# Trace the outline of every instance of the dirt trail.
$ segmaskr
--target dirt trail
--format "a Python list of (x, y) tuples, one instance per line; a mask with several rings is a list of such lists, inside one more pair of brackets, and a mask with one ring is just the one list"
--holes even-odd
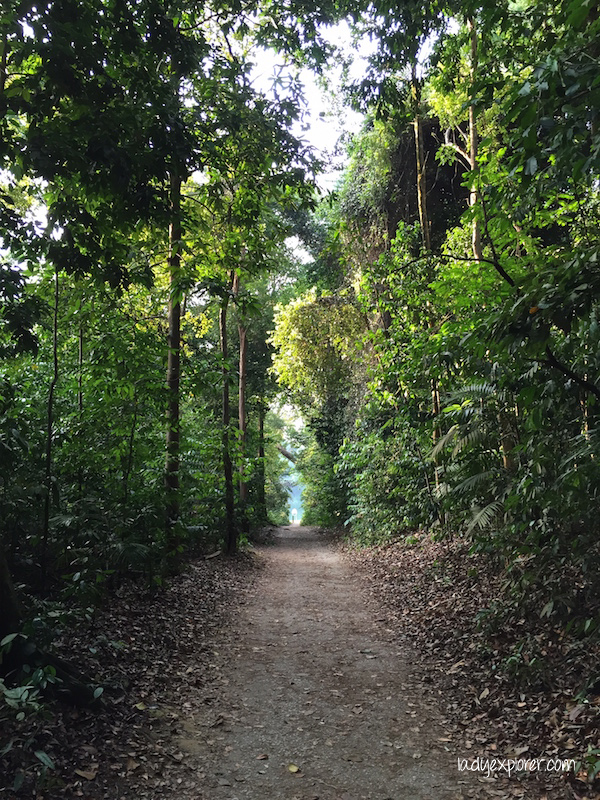
[(416, 677), (411, 678), (410, 656), (393, 643), (362, 598), (360, 585), (334, 548), (313, 528), (290, 527), (277, 530), (274, 546), (260, 548), (257, 557), (266, 562), (257, 582), (216, 654), (222, 677), (222, 690), (213, 703), (196, 712), (185, 723), (186, 734), (178, 744), (200, 768), (198, 791), (211, 800), (420, 800), (444, 800), (473, 796), (456, 766), (456, 754), (446, 750), (438, 712), (419, 695)]

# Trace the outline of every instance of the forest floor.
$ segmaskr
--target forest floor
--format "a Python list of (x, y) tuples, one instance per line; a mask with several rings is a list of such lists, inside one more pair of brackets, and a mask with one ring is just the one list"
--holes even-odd
[[(461, 798), (587, 798), (584, 785), (544, 771), (508, 778), (501, 768), (492, 774), (458, 770), (458, 759), (534, 757), (557, 753), (557, 749), (535, 752), (535, 736), (523, 750), (524, 726), (518, 732), (501, 723), (512, 714), (521, 715), (530, 698), (520, 695), (497, 697), (496, 687), (473, 687), (482, 676), (465, 668), (471, 651), (463, 640), (461, 659), (452, 649), (458, 622), (452, 614), (452, 592), (438, 591), (440, 624), (418, 629), (414, 574), (424, 566), (416, 555), (401, 576), (402, 555), (392, 547), (351, 554), (315, 528), (290, 527), (274, 530), (269, 542), (234, 560), (199, 560), (158, 594), (142, 593), (135, 587), (122, 587), (95, 619), (92, 628), (59, 640), (57, 649), (108, 685), (100, 713), (57, 706), (50, 717), (28, 718), (11, 731), (13, 744), (0, 763), (0, 796), (41, 798), (225, 800), (454, 800)], [(566, 735), (575, 735), (588, 711), (567, 710)], [(546, 718), (526, 708), (532, 733)], [(46, 754), (56, 768), (46, 769), (34, 752)], [(18, 792), (10, 788), (20, 773), (24, 784)], [(486, 705), (497, 708), (496, 714), (483, 714)], [(0, 749), (8, 735), (0, 732)]]

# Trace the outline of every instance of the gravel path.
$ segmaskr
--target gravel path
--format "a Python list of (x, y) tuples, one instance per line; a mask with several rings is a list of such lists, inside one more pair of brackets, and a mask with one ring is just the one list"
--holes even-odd
[(187, 759), (197, 764), (198, 791), (211, 800), (424, 800), (449, 800), (480, 795), (470, 776), (457, 771), (456, 753), (449, 751), (437, 711), (420, 695), (418, 676), (411, 675), (410, 653), (399, 650), (362, 597), (360, 582), (323, 535), (315, 528), (292, 527), (277, 529), (274, 545), (259, 548), (257, 556), (265, 565), (229, 631), (224, 632), (215, 654), (222, 680), (213, 701), (198, 709), (185, 721), (179, 744)]

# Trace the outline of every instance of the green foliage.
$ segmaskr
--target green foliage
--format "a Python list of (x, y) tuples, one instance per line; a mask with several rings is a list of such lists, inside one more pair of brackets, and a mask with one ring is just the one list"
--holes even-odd
[[(265, 523), (264, 466), (257, 422), (274, 392), (267, 339), (276, 291), (269, 291), (266, 273), (291, 262), (283, 243), (291, 231), (286, 213), (302, 213), (312, 204), (314, 158), (289, 130), (299, 114), (295, 96), (268, 99), (249, 84), (246, 33), (238, 27), (237, 8), (222, 6), (216, 18), (206, 19), (204, 6), (109, 3), (99, 0), (75, 4), (67, 0), (43, 6), (11, 3), (0, 12), (0, 167), (0, 244), (3, 250), (0, 277), (0, 542), (14, 576), (28, 589), (88, 608), (127, 575), (155, 584), (188, 549), (218, 547), (223, 518), (222, 431), (219, 396), (222, 362), (217, 354), (216, 306), (229, 296), (229, 275), (243, 272), (245, 293), (235, 298), (237, 320), (231, 319), (230, 340), (236, 339), (235, 321), (245, 320), (250, 348), (247, 403), (248, 427), (246, 451), (237, 443), (231, 448), (240, 472), (250, 484), (249, 516), (256, 525)], [(166, 309), (169, 304), (183, 306), (178, 385), (177, 465), (179, 522), (174, 537), (165, 522), (165, 407), (173, 398), (163, 382), (168, 354)], [(282, 470), (268, 468), (273, 512), (282, 514)], [(259, 22), (266, 37), (273, 36), (273, 18)], [(176, 208), (174, 186), (183, 186), (181, 206)], [(21, 615), (15, 604), (10, 624)], [(181, 262), (174, 271), (174, 250)]]
[(283, 445), (285, 436), (287, 432), (285, 423), (282, 417), (272, 410), (266, 413), (265, 424), (265, 443), (264, 478), (266, 510), (268, 519), (272, 524), (285, 525), (289, 523), (289, 499), (288, 484), (291, 465), (284, 456), (280, 454), (278, 447)]
[(344, 524), (347, 513), (346, 487), (344, 482), (335, 469), (335, 460), (331, 453), (319, 446), (311, 435), (297, 463), (304, 487), (302, 495), (303, 509), (302, 524), (307, 525), (318, 525), (327, 528), (339, 528)]
[[(279, 311), (275, 337), (277, 375), (303, 410), (315, 438), (307, 449), (308, 519), (333, 519), (337, 488), (343, 489), (349, 529), (365, 543), (386, 540), (426, 525), (469, 538), (474, 549), (488, 553), (505, 565), (509, 602), (587, 636), (594, 632), (598, 608), (593, 589), (600, 583), (598, 535), (598, 405), (600, 401), (598, 240), (598, 19), (576, 1), (556, 4), (528, 3), (513, 7), (462, 8), (456, 25), (446, 26), (441, 9), (391, 9), (376, 3), (360, 21), (361, 29), (376, 32), (377, 50), (361, 96), (373, 99), (369, 123), (353, 144), (337, 207), (321, 217), (333, 228), (321, 241), (337, 241), (336, 259), (347, 275), (325, 298), (310, 292)], [(426, 154), (441, 163), (439, 174), (428, 178), (427, 204), (437, 226), (431, 252), (422, 253), (413, 184), (395, 182), (395, 160), (400, 152), (409, 171), (401, 118), (408, 107), (397, 78), (414, 57), (422, 35), (435, 28), (439, 33), (421, 96), (439, 119), (428, 122), (438, 141)], [(529, 682), (543, 679), (543, 662), (523, 645), (505, 667)], [(474, 205), (467, 209), (467, 194), (440, 180), (443, 169), (457, 169)], [(361, 311), (349, 336), (349, 298)], [(360, 359), (352, 354), (351, 339), (361, 341)], [(473, 252), (474, 231), (482, 238), (478, 255)], [(321, 470), (320, 492), (313, 488), (315, 470)], [(473, 117), (479, 134), (470, 141)]]
[[(224, 520), (222, 460), (231, 455), (236, 477), (250, 489), (245, 507), (235, 510), (254, 526), (287, 520), (287, 466), (276, 449), (284, 442), (282, 425), (267, 409), (280, 387), (306, 418), (307, 430), (298, 436), (306, 524), (348, 527), (361, 542), (387, 541), (425, 526), (468, 538), (474, 550), (494, 555), (506, 570), (508, 603), (543, 616), (584, 637), (598, 630), (598, 527), (600, 363), (599, 22), (593, 8), (574, 1), (469, 6), (444, 3), (248, 6), (260, 39), (322, 65), (325, 55), (318, 24), (348, 12), (358, 32), (375, 36), (376, 46), (357, 99), (370, 108), (364, 128), (351, 144), (348, 168), (336, 194), (312, 216), (314, 160), (290, 130), (300, 117), (295, 80), (282, 100), (269, 99), (252, 88), (246, 55), (249, 27), (234, 3), (205, 20), (203, 6), (60, 1), (49, 4), (11, 3), (0, 12), (0, 31), (5, 65), (0, 76), (0, 540), (11, 570), (34, 593), (86, 608), (127, 575), (156, 584), (186, 551), (220, 545)], [(177, 394), (178, 527), (173, 537), (165, 524), (165, 409), (172, 398), (165, 386), (168, 304), (182, 306), (182, 330)], [(246, 435), (222, 423), (221, 390), (228, 387), (234, 411), (239, 330), (247, 335)], [(416, 201), (415, 114), (421, 119), (432, 245), (425, 245)], [(20, 688), (0, 684), (6, 714), (35, 710), (46, 674), (36, 674)], [(503, 666), (524, 681), (543, 679), (543, 659), (524, 641)], [(303, 267), (284, 245), (288, 235), (301, 236), (314, 260)], [(230, 351), (221, 358), (217, 314), (227, 305)], [(427, 64), (418, 52), (430, 35), (437, 40)], [(183, 187), (179, 208), (173, 186)]]
[[(22, 722), (27, 716), (44, 714), (44, 707), (42, 694), (48, 685), (57, 683), (56, 671), (52, 666), (40, 667), (33, 669), (26, 665), (19, 676), (20, 680), (13, 679), (11, 683), (5, 678), (0, 678), (0, 722), (9, 725)], [(18, 634), (12, 634), (3, 638), (0, 642), (0, 663), (10, 652), (16, 640), (23, 638)], [(47, 768), (54, 769), (53, 763), (44, 751), (37, 750), (34, 755)], [(14, 743), (14, 738), (4, 747), (2, 755), (6, 754), (12, 747)]]
[(277, 311), (272, 342), (277, 349), (274, 361), (274, 368), (280, 382), (290, 390), (292, 398), (299, 408), (306, 411), (325, 406), (329, 398), (345, 393), (351, 374), (351, 363), (356, 353), (358, 340), (364, 327), (364, 320), (351, 296), (318, 296), (314, 291), (292, 301)]
[(430, 524), (436, 520), (438, 508), (430, 483), (429, 466), (425, 461), (426, 440), (420, 442), (407, 424), (408, 414), (404, 412), (380, 428), (374, 428), (365, 420), (360, 420), (352, 438), (346, 441), (340, 450), (339, 472), (347, 475), (349, 490), (349, 509), (351, 514), (347, 522), (355, 539), (365, 545), (392, 540), (407, 531)]

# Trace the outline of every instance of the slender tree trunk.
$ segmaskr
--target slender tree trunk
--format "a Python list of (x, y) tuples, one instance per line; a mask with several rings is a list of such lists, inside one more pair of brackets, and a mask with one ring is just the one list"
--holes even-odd
[(265, 414), (265, 407), (262, 399), (259, 404), (258, 415), (259, 419), (258, 466), (257, 513), (259, 519), (265, 522), (267, 521), (266, 492), (265, 489), (265, 436), (264, 432)]
[[(238, 399), (238, 421), (240, 452), (241, 461), (239, 469), (239, 495), (240, 515), (243, 533), (249, 534), (249, 522), (247, 513), (248, 493), (248, 486), (245, 476), (245, 464), (247, 436), (246, 394), (247, 374), (247, 331), (242, 310), (238, 305), (239, 366)], [(236, 273), (233, 282), (233, 294), (239, 298), (241, 287), (240, 273)]]
[(0, 539), (0, 640), (10, 633), (14, 633), (20, 631), (22, 620), (22, 615), (7, 561), (4, 542)]
[(229, 294), (222, 301), (219, 317), (220, 340), (222, 363), (222, 456), (225, 487), (225, 549), (228, 554), (233, 554), (237, 548), (237, 533), (235, 521), (234, 489), (233, 484), (233, 469), (229, 447), (230, 406), (229, 389), (230, 370), (228, 360), (229, 354), (227, 332), (227, 313), (229, 301)]
[(516, 471), (517, 465), (513, 451), (517, 444), (517, 438), (515, 429), (516, 419), (516, 413), (510, 413), (506, 411), (498, 411), (497, 418), (499, 427), (501, 451), (504, 469), (511, 473)]
[[(416, 65), (412, 67), (413, 124), (415, 139), (417, 199), (422, 236), (422, 242), (423, 250), (428, 254), (431, 250), (430, 227), (427, 204), (426, 160), (425, 158), (420, 106), (421, 102), (421, 89), (419, 80), (416, 73)], [(435, 418), (439, 417), (440, 409), (440, 400), (439, 387), (436, 380), (432, 378), (431, 383), (432, 411)], [(434, 446), (438, 440), (440, 433), (436, 422), (433, 428), (432, 438)], [(434, 465), (436, 487), (439, 486), (438, 468)]]
[(129, 495), (129, 481), (133, 467), (135, 435), (137, 427), (138, 407), (137, 388), (137, 384), (134, 384), (133, 397), (133, 415), (129, 434), (127, 455), (124, 463), (122, 484), (123, 486), (123, 501), (126, 505)]
[(244, 324), (240, 322), (238, 326), (239, 334), (239, 385), (238, 408), (238, 419), (240, 439), (241, 461), (239, 472), (239, 498), (242, 524), (244, 533), (249, 534), (248, 503), (248, 486), (245, 474), (245, 464), (247, 440), (246, 390), (247, 372), (247, 332)]
[(58, 346), (58, 318), (60, 285), (58, 268), (55, 266), (54, 277), (53, 341), (53, 374), (48, 395), (46, 415), (46, 441), (45, 464), (45, 490), (41, 556), (41, 569), (42, 585), (46, 582), (48, 566), (48, 555), (49, 534), (53, 487), (52, 474), (52, 462), (54, 419), (54, 397), (59, 375)]
[[(436, 380), (432, 378), (431, 383), (432, 407), (433, 414), (437, 417), (441, 414), (441, 399), (438, 384)], [(436, 425), (433, 432), (433, 441), (435, 445), (439, 438), (439, 431)]]
[[(472, 99), (469, 108), (469, 158), (471, 170), (476, 172), (478, 165), (478, 154), (479, 140), (474, 101)], [(471, 61), (470, 67), (471, 77), (471, 92), (473, 92), (478, 68), (478, 37), (474, 19), (470, 16), (467, 20), (467, 27), (469, 32)], [(472, 249), (474, 258), (479, 262), (483, 255), (480, 220), (476, 216), (472, 223)], [(478, 177), (474, 176), (471, 182), (469, 202), (471, 209), (477, 205), (479, 198), (477, 185)]]
[[(83, 391), (83, 372), (84, 350), (84, 334), (82, 314), (83, 312), (83, 288), (82, 291), (79, 307), (78, 342), (78, 421), (80, 432), (83, 430), (83, 412), (84, 408)], [(78, 469), (78, 499), (80, 503), (83, 497), (84, 482), (83, 461), (84, 453), (80, 454), (80, 461)]]
[(0, 45), (0, 95), (4, 93), (6, 85), (7, 74), (8, 54), (9, 49), (8, 42), (8, 35), (5, 33), (2, 38)]
[(180, 365), (181, 319), (180, 283), (181, 273), (181, 180), (174, 170), (170, 177), (171, 207), (171, 220), (169, 228), (169, 255), (168, 259), (169, 275), (168, 330), (167, 387), (168, 391), (165, 477), (166, 503), (166, 525), (170, 543), (175, 544), (172, 534), (180, 515), (179, 494), (180, 482), (179, 478), (180, 462)]
[(423, 248), (427, 251), (431, 251), (430, 228), (427, 207), (426, 158), (425, 158), (422, 125), (420, 109), (421, 99), (421, 85), (416, 73), (416, 65), (414, 65), (412, 72), (413, 124), (415, 140), (417, 193), (417, 198), (422, 237)]
[[(502, 410), (497, 413), (497, 418), (500, 437), (500, 447), (504, 468), (511, 473), (517, 468), (512, 450), (516, 445), (516, 439), (513, 425), (516, 425), (516, 417), (509, 412)], [(479, 139), (475, 106), (472, 98), (469, 107), (469, 162), (471, 170), (474, 174), (478, 167), (478, 157)], [(470, 48), (470, 67), (471, 93), (473, 93), (478, 69), (478, 35), (474, 17), (468, 17), (466, 23), (469, 34)], [(476, 215), (472, 222), (472, 250), (474, 259), (479, 262), (483, 257), (483, 249), (480, 220)], [(471, 180), (469, 204), (473, 210), (479, 201), (478, 178), (475, 174)]]

